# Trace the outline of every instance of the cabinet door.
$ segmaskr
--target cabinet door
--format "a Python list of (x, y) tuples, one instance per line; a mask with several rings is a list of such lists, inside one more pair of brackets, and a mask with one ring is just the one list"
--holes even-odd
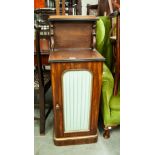
[(97, 132), (98, 114), (100, 97), (102, 68), (102, 62), (83, 62), (81, 63), (54, 63), (51, 65), (52, 73), (51, 71), (52, 81), (53, 104), (54, 114), (54, 125), (55, 135), (57, 138), (62, 137), (69, 137), (80, 136), (95, 135)]

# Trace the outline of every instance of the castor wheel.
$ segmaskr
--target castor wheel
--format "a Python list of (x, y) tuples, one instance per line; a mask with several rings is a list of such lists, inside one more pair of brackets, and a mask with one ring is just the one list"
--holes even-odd
[(103, 137), (106, 139), (110, 138), (110, 133), (109, 128), (108, 130), (104, 130)]

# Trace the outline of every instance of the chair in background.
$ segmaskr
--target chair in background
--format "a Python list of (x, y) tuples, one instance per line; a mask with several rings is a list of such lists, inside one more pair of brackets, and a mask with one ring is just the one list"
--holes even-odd
[(106, 64), (111, 71), (114, 76), (114, 82), (115, 80), (114, 87), (114, 94), (116, 95), (117, 93), (119, 80), (120, 78), (120, 10), (119, 12), (120, 8), (119, 0), (108, 0), (104, 1), (109, 3), (104, 3), (104, 4), (108, 4), (110, 6), (104, 5), (106, 6), (104, 9), (106, 13), (104, 13), (109, 15), (107, 16), (100, 16), (100, 20), (97, 23), (97, 48), (100, 53), (103, 54), (106, 59)]
[[(48, 19), (50, 15), (55, 15), (55, 13), (52, 9), (48, 8), (42, 8), (40, 9), (35, 9), (34, 11), (35, 19), (34, 23), (36, 27), (40, 28), (40, 51), (42, 59), (42, 61), (44, 69), (49, 68), (48, 66), (49, 66), (48, 62), (48, 58), (51, 47), (49, 46), (51, 46), (50, 37), (50, 33)], [(35, 42), (34, 40), (34, 47), (36, 47)], [(35, 65), (36, 63), (36, 56), (35, 57)], [(35, 54), (36, 55), (36, 51)], [(34, 50), (35, 52), (35, 49)]]
[(110, 20), (109, 16), (100, 16), (98, 22), (97, 20), (96, 31), (96, 47), (99, 52), (106, 58), (105, 62), (109, 69), (112, 70), (113, 66), (112, 67), (113, 63), (113, 52), (112, 45), (110, 39), (111, 24), (111, 20)]
[(35, 9), (34, 12), (35, 20), (34, 18), (34, 23), (36, 26), (41, 28), (40, 33), (41, 40), (42, 38), (46, 39), (49, 39), (49, 26), (48, 19), (50, 15), (54, 15), (56, 14), (56, 10), (54, 10), (50, 8), (38, 8), (40, 9)]
[(51, 85), (50, 75), (50, 71), (46, 70), (43, 68), (43, 64), (46, 62), (41, 60), (43, 60), (41, 56), (40, 47), (40, 28), (35, 27), (35, 46), (36, 46), (34, 54), (35, 61), (34, 62), (35, 67), (34, 74), (34, 90), (39, 96), (39, 105), (40, 117), (36, 117), (33, 119), (38, 120), (40, 120), (40, 134), (45, 134), (45, 121), (47, 117), (51, 110), (52, 105), (48, 107), (48, 110), (46, 114), (45, 113), (45, 94), (50, 87)]
[[(50, 35), (50, 31), (49, 26), (48, 19), (50, 15), (55, 15), (57, 11), (50, 8), (39, 8), (41, 9), (36, 9), (34, 10), (35, 20), (34, 22), (35, 26), (35, 31), (34, 50), (34, 64), (35, 68), (34, 73), (34, 87), (35, 93), (39, 95), (39, 105), (40, 117), (35, 117), (35, 120), (40, 120), (40, 134), (45, 134), (45, 122), (47, 117), (51, 110), (52, 106), (52, 103), (51, 105), (45, 104), (45, 95), (47, 91), (50, 87), (51, 85), (50, 74), (50, 70), (48, 60), (49, 55), (51, 47)], [(48, 110), (46, 114), (45, 115), (46, 108), (47, 106)], [(37, 106), (37, 104), (35, 104), (35, 109)]]
[[(105, 6), (105, 11), (107, 15), (108, 18), (109, 16), (111, 23), (111, 29), (109, 33), (108, 42), (110, 41), (112, 45), (112, 50), (113, 54), (111, 54), (111, 52), (107, 50), (106, 55), (108, 55), (107, 59), (111, 58), (110, 67), (108, 63), (108, 66), (114, 76), (114, 95), (116, 95), (117, 94), (118, 86), (120, 79), (120, 0), (105, 0), (105, 3), (104, 3), (106, 7)], [(107, 25), (106, 21), (102, 19), (104, 24)], [(109, 49), (111, 45), (109, 43), (109, 47), (107, 44), (106, 47)], [(100, 17), (103, 18), (105, 17)], [(107, 27), (106, 29), (108, 29)], [(105, 45), (105, 43), (103, 44)]]
[[(101, 108), (104, 127), (104, 137), (108, 139), (110, 135), (109, 128), (116, 126), (120, 124), (120, 90), (119, 92), (120, 84), (120, 24), (119, 18), (120, 14), (119, 9), (114, 8), (114, 12), (112, 12), (107, 16), (101, 16), (98, 22), (97, 23), (97, 31), (96, 29), (97, 37), (97, 48), (98, 50), (106, 59), (104, 67), (103, 77), (102, 96), (102, 104)], [(111, 8), (110, 5), (109, 8)], [(117, 7), (119, 6), (118, 4)]]
[(102, 102), (101, 106), (101, 110), (103, 122), (104, 132), (103, 137), (105, 138), (109, 138), (110, 136), (110, 129), (119, 125), (120, 123), (120, 92), (119, 88), (121, 87), (118, 87), (118, 94), (116, 95), (114, 95), (114, 79), (112, 74), (108, 67), (104, 63), (103, 70), (102, 87), (102, 93), (101, 98)]

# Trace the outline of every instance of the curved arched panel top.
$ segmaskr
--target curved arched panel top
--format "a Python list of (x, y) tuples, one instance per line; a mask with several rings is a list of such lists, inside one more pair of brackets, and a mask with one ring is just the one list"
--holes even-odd
[(90, 129), (90, 118), (92, 90), (93, 77), (91, 72), (87, 70), (68, 70), (67, 72), (66, 70), (62, 76), (63, 102), (63, 108), (64, 128), (64, 132), (76, 132), (89, 131)]

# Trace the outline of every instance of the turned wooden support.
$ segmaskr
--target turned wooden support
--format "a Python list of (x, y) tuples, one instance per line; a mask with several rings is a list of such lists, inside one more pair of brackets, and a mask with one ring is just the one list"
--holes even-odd
[(62, 15), (65, 15), (65, 0), (62, 0)]
[(53, 52), (54, 50), (54, 25), (52, 23), (50, 26), (50, 36), (51, 34), (50, 47)]
[(96, 23), (93, 23), (92, 37), (92, 49), (95, 50), (96, 46)]
[[(56, 15), (60, 15), (60, 0), (55, 0), (56, 8)], [(65, 0), (62, 0), (62, 15), (65, 15)]]
[(60, 0), (55, 0), (56, 6), (56, 15), (60, 15)]

